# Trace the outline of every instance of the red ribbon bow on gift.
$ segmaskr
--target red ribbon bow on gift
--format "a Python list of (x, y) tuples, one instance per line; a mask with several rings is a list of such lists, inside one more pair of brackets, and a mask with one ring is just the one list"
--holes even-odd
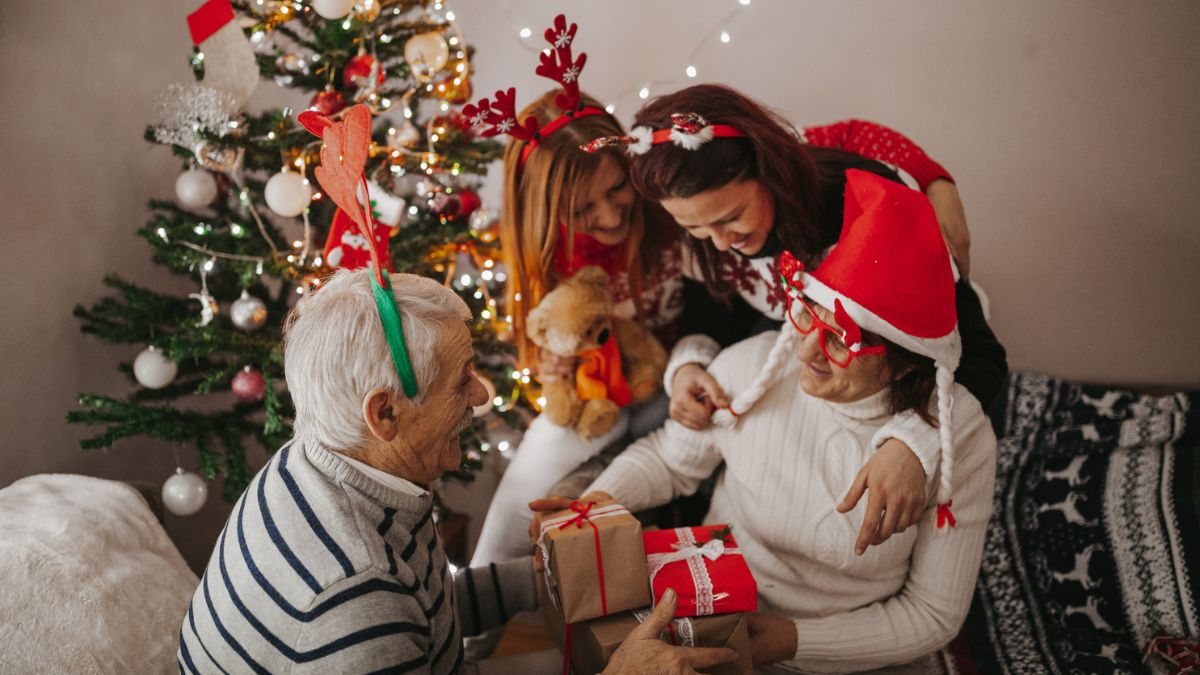
[(572, 525), (581, 528), (585, 522), (593, 528), (597, 566), (598, 570), (599, 589), (601, 597), (602, 615), (608, 615), (602, 560), (602, 551), (598, 528), (589, 516), (591, 509), (595, 506), (595, 502), (585, 502), (573, 501), (569, 508), (577, 514), (575, 517), (559, 525), (558, 529), (564, 529)]

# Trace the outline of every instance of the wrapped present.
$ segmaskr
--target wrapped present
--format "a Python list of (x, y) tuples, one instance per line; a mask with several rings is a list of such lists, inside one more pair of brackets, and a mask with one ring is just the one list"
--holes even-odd
[(609, 499), (596, 502), (573, 502), (570, 509), (552, 514), (543, 522), (538, 544), (544, 564), (544, 577), (550, 601), (568, 624), (648, 605), (651, 600), (647, 583), (647, 569), (640, 524), (625, 508)]
[[(558, 613), (547, 601), (545, 587), (539, 587), (543, 609), (551, 634), (569, 659), (569, 664), (577, 675), (588, 675), (601, 672), (617, 649), (633, 629), (648, 616), (649, 609), (627, 611), (570, 625), (571, 640), (567, 643), (567, 627)], [(753, 671), (747, 625), (743, 614), (726, 614), (708, 617), (675, 618), (660, 637), (670, 644), (701, 647), (727, 647), (735, 650), (739, 657), (733, 662), (698, 671), (715, 675), (747, 675)]]
[(728, 527), (722, 524), (643, 533), (643, 537), (652, 592), (656, 603), (668, 587), (678, 594), (677, 617), (702, 616), (727, 613), (757, 611), (757, 588), (756, 583)]

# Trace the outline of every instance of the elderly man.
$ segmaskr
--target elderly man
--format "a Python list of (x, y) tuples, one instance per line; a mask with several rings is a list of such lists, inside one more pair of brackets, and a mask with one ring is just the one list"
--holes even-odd
[[(367, 270), (339, 272), (291, 313), (286, 331), (285, 364), (288, 385), (296, 407), (295, 436), (255, 477), (227, 523), (183, 622), (178, 657), (183, 672), (476, 672), (512, 672), (516, 665), (463, 663), (462, 636), (502, 624), (511, 614), (536, 607), (533, 568), (529, 558), (451, 574), (432, 521), (432, 497), (427, 486), (460, 462), (459, 436), (488, 395), (473, 373), (468, 308), (455, 294), (434, 281), (410, 275), (390, 276), (407, 361), (415, 378), (416, 396), (406, 396), (380, 315)], [(674, 603), (663, 602), (654, 621), (647, 621), (616, 653), (606, 672), (683, 672), (733, 659), (732, 651), (672, 648), (655, 639), (669, 619)]]

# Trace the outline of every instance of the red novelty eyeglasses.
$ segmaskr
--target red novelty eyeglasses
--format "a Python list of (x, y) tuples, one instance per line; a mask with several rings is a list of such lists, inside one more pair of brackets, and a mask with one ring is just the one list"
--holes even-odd
[(845, 332), (821, 320), (808, 302), (800, 294), (788, 293), (788, 318), (799, 333), (807, 335), (818, 329), (819, 343), (822, 351), (829, 361), (842, 368), (847, 368), (854, 358), (874, 354), (886, 352), (886, 345), (860, 346), (856, 351), (845, 343)]

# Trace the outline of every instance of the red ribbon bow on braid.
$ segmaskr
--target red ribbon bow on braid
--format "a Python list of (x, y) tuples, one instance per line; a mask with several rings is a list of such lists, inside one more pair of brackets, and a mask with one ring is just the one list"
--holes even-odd
[(496, 91), (492, 100), (483, 97), (477, 103), (465, 105), (462, 111), (465, 119), (464, 127), (469, 124), (482, 136), (489, 137), (505, 134), (527, 143), (521, 152), (520, 163), (522, 167), (539, 141), (577, 118), (599, 114), (608, 114), (604, 110), (594, 107), (580, 107), (581, 101), (579, 79), (587, 59), (586, 52), (574, 57), (571, 47), (578, 27), (573, 22), (568, 26), (565, 15), (561, 14), (555, 18), (553, 26), (545, 30), (544, 37), (551, 49), (541, 53), (535, 73), (559, 83), (563, 91), (555, 97), (555, 103), (564, 113), (541, 128), (533, 115), (518, 121), (515, 104), (515, 87)]
[(1200, 672), (1200, 643), (1190, 642), (1182, 638), (1172, 637), (1165, 634), (1160, 634), (1148, 642), (1143, 652), (1143, 662), (1145, 662), (1153, 655), (1159, 656), (1172, 665), (1170, 675), (1183, 675), (1187, 673)]

